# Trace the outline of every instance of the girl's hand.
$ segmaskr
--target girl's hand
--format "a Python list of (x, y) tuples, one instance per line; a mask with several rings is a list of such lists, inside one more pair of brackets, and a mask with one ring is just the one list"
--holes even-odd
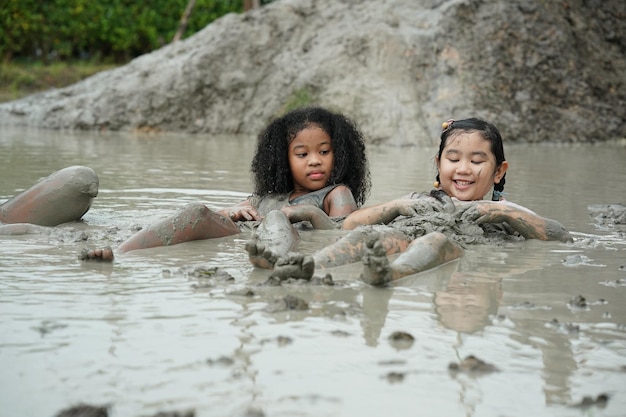
[(228, 208), (223, 210), (220, 212), (234, 222), (237, 221), (243, 221), (262, 220), (262, 216), (260, 216), (256, 209), (251, 206), (244, 205)]
[(465, 222), (478, 224), (487, 223), (494, 223), (498, 221), (492, 218), (490, 220), (490, 216), (481, 210), (477, 204), (463, 202), (457, 206), (457, 215), (460, 216), (461, 222)]
[(561, 241), (565, 243), (574, 241), (569, 232), (557, 221), (552, 219), (544, 218), (529, 210), (521, 206), (511, 203), (481, 201), (468, 206), (464, 206), (460, 211), (462, 221), (469, 221), (477, 224), (488, 223), (506, 223), (521, 235), (528, 239), (553, 240)]
[(332, 229), (337, 227), (337, 224), (322, 210), (312, 205), (296, 205), (294, 206), (286, 206), (280, 209), (289, 219), (291, 223), (302, 221), (309, 221), (315, 229)]
[(396, 201), (396, 207), (399, 215), (408, 216), (424, 215), (425, 214), (444, 211), (444, 206), (441, 202), (434, 198), (420, 198), (416, 199), (405, 199)]

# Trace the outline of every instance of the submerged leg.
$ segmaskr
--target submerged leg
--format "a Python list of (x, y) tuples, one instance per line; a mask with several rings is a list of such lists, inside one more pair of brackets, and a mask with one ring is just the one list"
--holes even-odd
[[(152, 224), (136, 233), (120, 245), (116, 252), (122, 253), (140, 249), (173, 245), (189, 241), (223, 237), (239, 233), (239, 227), (229, 219), (199, 203), (195, 203), (187, 206), (177, 213), (162, 220)], [(97, 259), (108, 261), (113, 260), (114, 254), (108, 248), (83, 251), (78, 259), (87, 260)]]
[(80, 219), (90, 208), (93, 200), (98, 194), (99, 179), (95, 172), (90, 168), (82, 166), (72, 166), (60, 170), (43, 179), (28, 189), (4, 203), (0, 207), (0, 223), (29, 223), (44, 226), (53, 226)]
[(362, 227), (351, 231), (336, 242), (315, 253), (312, 257), (292, 252), (283, 252), (282, 256), (276, 252), (269, 251), (264, 247), (264, 260), (271, 263), (273, 270), (272, 275), (283, 279), (290, 278), (310, 279), (313, 275), (316, 267), (335, 267), (361, 261), (365, 250), (366, 241), (374, 235), (383, 254), (392, 254), (401, 252), (409, 245), (410, 239), (403, 233), (396, 229), (385, 226), (377, 229), (370, 227)]
[(431, 269), (461, 257), (463, 253), (463, 249), (440, 232), (433, 232), (414, 240), (402, 254), (391, 263), (383, 252), (381, 243), (372, 238), (368, 242), (368, 251), (363, 260), (364, 267), (360, 279), (368, 284), (378, 286), (404, 277)]
[(273, 269), (278, 259), (287, 256), (291, 251), (295, 250), (300, 238), (298, 233), (295, 229), (286, 215), (281, 210), (273, 210), (266, 215), (264, 219), (255, 231), (253, 239), (247, 242), (245, 247), (249, 255), (250, 262), (257, 267), (265, 269)]
[(46, 234), (51, 232), (51, 228), (43, 226), (36, 225), (28, 223), (16, 223), (10, 224), (0, 225), (0, 235), (14, 235), (37, 234)]
[(152, 224), (136, 233), (120, 245), (117, 251), (121, 253), (139, 249), (173, 245), (189, 241), (223, 237), (240, 233), (237, 225), (229, 219), (199, 203), (194, 203), (188, 205), (177, 213), (162, 220)]
[(409, 237), (399, 230), (395, 228), (387, 226), (364, 226), (353, 230), (332, 244), (325, 247), (314, 254), (315, 265), (319, 267), (334, 267), (353, 263), (360, 262), (364, 256), (366, 243), (372, 234), (379, 241), (386, 255), (400, 253), (406, 249), (411, 241)]

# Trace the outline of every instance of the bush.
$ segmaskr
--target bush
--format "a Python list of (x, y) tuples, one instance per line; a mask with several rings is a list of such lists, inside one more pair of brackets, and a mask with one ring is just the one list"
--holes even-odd
[[(2, 0), (3, 5), (0, 9), (0, 55), (5, 63), (15, 58), (37, 59), (43, 62), (84, 58), (122, 62), (160, 47), (171, 41), (177, 29), (189, 0), (149, 0), (142, 2), (134, 0)], [(197, 0), (189, 17), (184, 37), (188, 36), (203, 28), (214, 20), (230, 12), (242, 12), (243, 0)]]

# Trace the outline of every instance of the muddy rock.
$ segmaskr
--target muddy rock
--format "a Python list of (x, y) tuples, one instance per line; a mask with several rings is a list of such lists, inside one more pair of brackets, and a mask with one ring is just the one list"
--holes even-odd
[(389, 342), (394, 348), (398, 350), (402, 350), (410, 348), (414, 344), (415, 338), (410, 333), (402, 331), (394, 331), (389, 337)]
[(469, 355), (459, 363), (454, 362), (450, 363), (448, 367), (449, 371), (454, 373), (461, 372), (476, 374), (488, 373), (497, 372), (498, 368), (494, 365), (488, 363), (478, 358), (473, 355)]
[(290, 295), (285, 296), (274, 300), (274, 302), (267, 307), (267, 311), (272, 312), (276, 312), (294, 310), (299, 311), (308, 310), (309, 306), (308, 302), (298, 297)]
[(594, 205), (589, 205), (588, 208), (590, 215), (598, 229), (603, 230), (626, 232), (626, 205), (622, 204), (596, 204)]
[(609, 400), (609, 396), (607, 394), (603, 393), (594, 398), (591, 396), (586, 396), (578, 403), (573, 405), (573, 407), (585, 409), (594, 406), (598, 408), (605, 408)]
[(370, 142), (400, 145), (433, 145), (442, 120), (474, 116), (496, 121), (506, 141), (597, 141), (626, 138), (626, 2), (597, 0), (558, 2), (535, 0), (470, 0), (459, 2), (399, 0), (279, 0), (243, 14), (228, 14), (189, 38), (136, 58), (125, 66), (100, 73), (69, 87), (52, 90), (0, 105), (0, 124), (65, 129), (255, 134), (274, 116), (295, 104), (318, 104), (340, 110), (356, 120)]
[(97, 406), (86, 404), (79, 404), (67, 408), (62, 410), (55, 415), (55, 417), (108, 417), (109, 413), (108, 410), (108, 406)]

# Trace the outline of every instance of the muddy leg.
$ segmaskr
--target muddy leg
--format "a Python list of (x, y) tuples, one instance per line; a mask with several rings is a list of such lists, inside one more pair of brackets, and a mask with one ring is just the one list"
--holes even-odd
[(385, 254), (389, 255), (402, 252), (407, 248), (411, 241), (409, 237), (399, 230), (388, 226), (363, 226), (353, 230), (332, 244), (325, 247), (314, 254), (314, 258), (316, 266), (321, 267), (334, 267), (359, 262), (362, 260), (365, 252), (365, 245), (370, 235), (374, 234), (385, 250)]
[(0, 223), (29, 223), (44, 226), (53, 226), (80, 219), (90, 208), (93, 200), (98, 194), (99, 179), (94, 171), (90, 168), (82, 166), (72, 166), (58, 171), (43, 179), (28, 189), (4, 203), (0, 207)]
[(278, 259), (282, 257), (286, 257), (291, 251), (295, 250), (300, 238), (298, 233), (295, 229), (286, 215), (281, 210), (274, 210), (267, 214), (256, 230), (252, 239), (246, 243), (246, 249), (249, 255), (250, 262), (257, 267), (265, 269), (273, 269)]
[(413, 241), (406, 250), (390, 264), (386, 257), (382, 258), (381, 251), (376, 248), (377, 242), (372, 243), (372, 253), (364, 262), (364, 270), (361, 277), (363, 281), (372, 285), (381, 285), (387, 282), (434, 268), (461, 257), (463, 253), (463, 249), (440, 232), (432, 232)]
[[(239, 227), (229, 219), (199, 203), (195, 203), (187, 206), (177, 213), (153, 224), (141, 230), (122, 243), (117, 250), (118, 254), (133, 250), (172, 245), (189, 241), (228, 236), (239, 233)], [(109, 256), (106, 248), (87, 251), (85, 255), (81, 254), (79, 258), (86, 260), (94, 259), (113, 260), (113, 252)], [(104, 255), (99, 255), (103, 250)]]
[(48, 227), (35, 225), (27, 223), (17, 223), (13, 224), (0, 225), (0, 235), (14, 235), (37, 234), (47, 234), (52, 230)]

